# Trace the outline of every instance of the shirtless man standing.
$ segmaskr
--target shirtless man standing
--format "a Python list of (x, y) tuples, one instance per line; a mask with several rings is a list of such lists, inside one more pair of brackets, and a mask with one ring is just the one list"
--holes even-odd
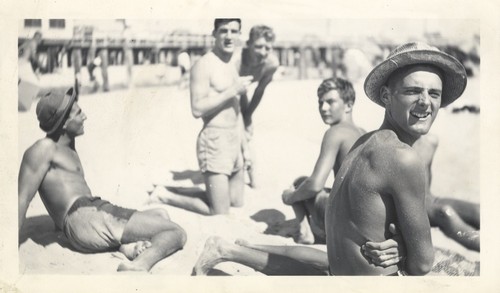
[[(209, 238), (201, 255), (193, 270), (195, 274), (206, 274), (210, 268), (223, 261), (236, 261), (260, 271), (287, 272), (298, 266), (302, 274), (327, 272), (331, 275), (422, 275), (430, 271), (434, 258), (429, 221), (425, 207), (426, 171), (421, 158), (413, 147), (416, 140), (428, 132), (440, 108), (448, 105), (462, 95), (466, 85), (466, 74), (463, 65), (453, 57), (425, 44), (419, 43), (410, 43), (398, 47), (369, 74), (365, 82), (365, 91), (368, 97), (385, 109), (385, 117), (380, 129), (361, 136), (345, 158), (338, 172), (328, 200), (325, 220), (328, 258), (325, 262), (324, 252), (310, 247), (284, 247), (252, 245), (240, 240), (236, 244), (230, 244), (217, 237)], [(380, 266), (373, 262), (372, 253), (362, 253), (368, 241), (383, 241), (392, 234), (389, 223), (394, 223), (399, 227), (402, 245), (406, 250), (406, 258), (403, 262)]]
[(41, 128), (48, 135), (34, 143), (24, 154), (21, 165), (18, 182), (19, 207), (18, 214), (19, 233), (21, 231), (29, 204), (38, 192), (49, 214), (54, 221), (57, 228), (61, 229), (75, 249), (82, 252), (93, 253), (118, 249), (132, 261), (121, 263), (117, 271), (129, 270), (149, 271), (154, 264), (183, 247), (186, 240), (186, 234), (182, 228), (170, 220), (167, 212), (163, 209), (155, 209), (140, 211), (119, 207), (93, 196), (85, 180), (83, 168), (75, 148), (75, 138), (83, 134), (86, 117), (77, 103), (75, 91), (71, 88), (65, 94), (49, 93), (40, 99), (36, 111)]
[(240, 95), (246, 92), (246, 88), (250, 84), (252, 77), (240, 77), (232, 60), (233, 53), (240, 35), (241, 25), (241, 19), (215, 19), (213, 34), (215, 40), (213, 49), (202, 57), (192, 68), (190, 85), (192, 114), (196, 118), (202, 118), (204, 124), (197, 141), (197, 155), (199, 165), (204, 177), (207, 192), (198, 197), (190, 197), (168, 193), (163, 186), (157, 186), (151, 196), (157, 196), (162, 202), (202, 214), (206, 215), (221, 214), (228, 214), (230, 206), (240, 208), (243, 204), (244, 179), (241, 138)]
[(341, 78), (331, 78), (323, 81), (318, 88), (317, 93), (319, 105), (319, 111), (324, 123), (331, 126), (325, 133), (322, 142), (320, 153), (312, 174), (308, 177), (302, 177), (294, 181), (294, 188), (285, 190), (282, 195), (284, 203), (293, 207), (299, 226), (299, 232), (295, 239), (296, 243), (309, 244), (316, 242), (325, 243), (324, 221), (326, 202), (331, 190), (324, 187), (331, 170), (336, 174), (344, 158), (358, 138), (366, 132), (354, 124), (352, 118), (352, 112), (355, 100), (355, 93), (351, 83)]
[(249, 175), (251, 187), (256, 187), (256, 180), (254, 175), (255, 163), (253, 151), (251, 145), (251, 140), (253, 136), (253, 131), (252, 116), (257, 107), (260, 103), (267, 87), (272, 80), (274, 74), (279, 66), (279, 60), (272, 52), (275, 39), (274, 31), (270, 27), (263, 25), (256, 25), (251, 28), (246, 48), (242, 50), (241, 54), (236, 54), (234, 60), (241, 77), (250, 75), (253, 77), (252, 82), (258, 83), (251, 99), (249, 101), (246, 93), (241, 95), (240, 103), (245, 132), (243, 144), (243, 157), (245, 165)]

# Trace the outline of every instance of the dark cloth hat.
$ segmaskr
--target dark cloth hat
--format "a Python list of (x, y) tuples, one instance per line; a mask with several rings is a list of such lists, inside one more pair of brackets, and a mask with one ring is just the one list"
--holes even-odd
[(52, 91), (41, 97), (41, 98), (37, 105), (36, 112), (39, 123), (40, 128), (48, 134), (52, 134), (58, 130), (64, 122), (68, 115), (76, 98), (76, 94), (75, 89), (71, 88), (64, 94), (61, 92)]
[(364, 89), (367, 96), (373, 101), (379, 105), (385, 107), (384, 103), (380, 100), (380, 88), (387, 83), (389, 76), (398, 69), (410, 65), (429, 64), (441, 69), (443, 73), (443, 84), (441, 108), (450, 104), (462, 95), (467, 83), (467, 78), (464, 66), (458, 60), (452, 56), (443, 52), (436, 48), (424, 43), (413, 42), (405, 44), (398, 47), (391, 52), (385, 61), (376, 66), (368, 75), (364, 84)]

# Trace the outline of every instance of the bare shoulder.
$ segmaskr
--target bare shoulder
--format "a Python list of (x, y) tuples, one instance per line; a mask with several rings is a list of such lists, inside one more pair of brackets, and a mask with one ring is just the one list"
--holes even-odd
[(368, 149), (371, 153), (374, 164), (389, 172), (397, 172), (398, 170), (418, 168), (423, 167), (420, 157), (414, 149), (408, 145), (400, 141), (394, 132), (382, 130), (373, 133)]
[(354, 140), (353, 142), (357, 140), (361, 135), (365, 134), (365, 131), (360, 130), (359, 128), (352, 124), (344, 123), (338, 123), (340, 124), (333, 125), (325, 132), (324, 139), (333, 140), (343, 141), (348, 140)]
[(53, 156), (57, 149), (57, 145), (52, 139), (48, 138), (42, 138), (36, 142), (30, 147), (26, 150), (24, 154), (24, 158), (31, 161), (35, 160), (39, 161), (40, 160), (50, 160)]
[(193, 71), (207, 70), (211, 63), (212, 65), (213, 61), (213, 60), (215, 56), (212, 51), (209, 51), (200, 58), (199, 59), (199, 60), (195, 62), (192, 68), (192, 72)]

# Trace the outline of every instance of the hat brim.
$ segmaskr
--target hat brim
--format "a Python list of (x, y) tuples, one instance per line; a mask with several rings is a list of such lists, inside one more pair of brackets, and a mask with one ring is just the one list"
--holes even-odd
[(76, 98), (76, 91), (72, 88), (71, 88), (65, 93), (65, 97), (70, 97), (67, 99), (65, 98), (66, 102), (66, 104), (60, 108), (62, 108), (62, 113), (54, 125), (51, 129), (46, 132), (50, 135), (56, 132), (60, 127), (63, 122), (67, 117), (68, 114), (71, 110), (73, 104)]
[(427, 64), (435, 66), (439, 68), (443, 71), (443, 83), (441, 107), (446, 107), (463, 94), (467, 83), (467, 79), (464, 67), (457, 59), (449, 55), (439, 51), (425, 50), (417, 50), (396, 55), (386, 60), (374, 68), (368, 75), (365, 81), (364, 86), (365, 93), (369, 98), (380, 106), (385, 107), (385, 105), (380, 98), (380, 88), (385, 85), (389, 76), (395, 71), (408, 65)]

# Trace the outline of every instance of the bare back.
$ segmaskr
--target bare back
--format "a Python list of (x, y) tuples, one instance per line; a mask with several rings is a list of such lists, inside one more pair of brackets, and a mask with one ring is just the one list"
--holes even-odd
[[(366, 133), (363, 129), (358, 127), (352, 123), (343, 122), (336, 125), (331, 126), (327, 132), (326, 137), (331, 137), (336, 140), (340, 141), (339, 146), (333, 169), (335, 176), (339, 170), (342, 163), (354, 144), (358, 140), (360, 136)], [(334, 133), (334, 136), (330, 135), (330, 133)]]
[[(402, 205), (411, 210), (408, 203), (394, 205), (401, 200), (395, 198), (395, 182), (406, 182), (406, 174), (398, 174), (399, 166), (395, 166), (395, 161), (394, 157), (398, 157), (397, 153), (412, 150), (409, 146), (400, 142), (394, 133), (390, 131), (383, 130), (369, 133), (361, 137), (346, 157), (336, 176), (332, 191), (328, 199), (326, 216), (325, 220), (326, 228), (328, 254), (331, 273), (335, 275), (389, 275), (399, 271), (397, 266), (383, 268), (370, 264), (361, 252), (361, 246), (368, 241), (381, 242), (389, 238), (390, 234), (388, 228), (389, 223), (396, 223), (405, 227), (398, 216), (397, 209)], [(423, 221), (422, 216), (426, 217), (424, 204), (422, 195), (417, 212), (417, 221)], [(424, 193), (423, 166), (419, 166), (422, 179), (421, 183), (422, 193)], [(408, 235), (409, 231), (404, 231), (403, 236)], [(401, 196), (409, 197), (405, 194)]]

